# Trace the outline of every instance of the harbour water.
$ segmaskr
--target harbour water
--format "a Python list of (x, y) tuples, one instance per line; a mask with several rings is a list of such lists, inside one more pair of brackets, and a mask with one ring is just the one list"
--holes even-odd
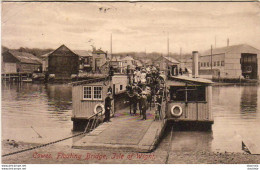
[[(48, 85), (40, 84), (25, 83), (19, 84), (6, 84), (2, 83), (2, 140), (7, 139), (32, 143), (44, 143), (72, 135), (72, 121), (70, 120), (72, 109), (71, 89), (70, 85), (46, 84)], [(213, 86), (213, 105), (212, 109), (215, 122), (212, 128), (212, 132), (184, 131), (174, 131), (172, 141), (172, 150), (206, 150), (224, 152), (242, 152), (241, 147), (241, 142), (243, 138), (249, 138), (255, 141), (260, 141), (260, 112), (259, 114), (260, 100), (258, 98), (260, 91), (260, 87), (256, 86)], [(171, 134), (171, 130), (168, 130), (158, 149), (167, 150)], [(59, 144), (63, 145), (71, 145), (73, 141), (68, 140)]]

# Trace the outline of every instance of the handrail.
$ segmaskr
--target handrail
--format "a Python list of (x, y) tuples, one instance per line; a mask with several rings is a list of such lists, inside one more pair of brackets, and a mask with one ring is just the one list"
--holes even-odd
[[(89, 120), (86, 127), (84, 131), (84, 133), (86, 133), (90, 125), (90, 129), (89, 132), (93, 130), (96, 126), (98, 121), (99, 116), (103, 116), (102, 115), (103, 110), (99, 111), (98, 113), (94, 114), (87, 119)], [(90, 123), (91, 122), (90, 119), (94, 118), (94, 121), (93, 119), (91, 126)]]

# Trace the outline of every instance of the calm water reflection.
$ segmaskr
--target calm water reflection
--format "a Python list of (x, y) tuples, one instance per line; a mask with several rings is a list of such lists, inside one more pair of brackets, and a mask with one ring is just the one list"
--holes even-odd
[[(71, 135), (72, 122), (70, 121), (72, 110), (71, 91), (71, 87), (68, 85), (54, 85), (34, 84), (30, 83), (14, 84), (6, 84), (2, 83), (2, 139), (11, 139), (28, 142), (36, 142), (34, 143), (51, 141), (60, 137), (67, 136)], [(33, 129), (37, 131), (44, 138), (38, 138), (38, 136), (33, 130)]]
[[(2, 83), (2, 139), (13, 139), (26, 142), (47, 142), (67, 136), (71, 135), (72, 123), (70, 119), (72, 111), (71, 88), (69, 85), (58, 85), (48, 84), (50, 85), (25, 83), (21, 84), (6, 84)], [(241, 152), (241, 142), (242, 138), (249, 138), (255, 141), (260, 141), (260, 118), (259, 109), (260, 103), (258, 98), (260, 91), (258, 86), (219, 86), (213, 87), (213, 105), (212, 109), (215, 121), (211, 132), (173, 132), (172, 150), (209, 150), (220, 151)], [(159, 149), (168, 150), (167, 144), (171, 134), (168, 132), (159, 147)], [(38, 138), (37, 134), (30, 128), (33, 127), (44, 138)], [(72, 141), (68, 141), (64, 144), (71, 144)]]
[(241, 140), (244, 138), (250, 139), (256, 143), (260, 143), (260, 119), (259, 108), (260, 104), (258, 99), (260, 90), (258, 86), (227, 86), (223, 87), (213, 87), (213, 110), (215, 121), (213, 128), (213, 137), (214, 137), (212, 145), (213, 149), (222, 151), (224, 150), (241, 152)]

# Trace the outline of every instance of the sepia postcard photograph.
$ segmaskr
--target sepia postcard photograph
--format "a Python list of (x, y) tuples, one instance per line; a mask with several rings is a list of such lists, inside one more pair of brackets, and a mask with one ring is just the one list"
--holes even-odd
[(2, 169), (8, 170), (13, 169), (25, 170), (27, 164), (169, 164), (173, 165), (202, 164), (210, 165), (243, 164), (246, 170), (258, 170), (260, 162), (260, 98), (260, 40), (260, 1), (217, 2), (189, 1), (119, 1), (1, 1), (1, 159)]

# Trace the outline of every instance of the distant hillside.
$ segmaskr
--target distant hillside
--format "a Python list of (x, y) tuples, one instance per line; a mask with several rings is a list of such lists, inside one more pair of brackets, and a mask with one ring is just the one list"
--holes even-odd
[[(156, 52), (147, 53), (143, 52), (123, 52), (119, 53), (114, 53), (113, 55), (119, 56), (123, 57), (128, 55), (133, 57), (135, 59), (141, 60), (141, 61), (149, 59), (153, 61), (157, 59), (159, 57), (163, 55), (163, 56), (167, 56), (164, 54), (163, 54)], [(48, 53), (52, 51), (54, 51), (54, 49), (47, 49), (31, 48), (21, 47), (18, 49), (13, 49), (11, 50), (16, 50), (22, 52), (27, 52), (32, 54), (38, 57), (39, 57), (44, 54)], [(191, 54), (182, 54), (182, 61), (184, 61), (191, 58)], [(170, 53), (170, 57), (172, 57), (180, 61), (180, 55), (176, 53)], [(8, 50), (8, 47), (2, 46), (2, 52), (4, 52)]]
[(43, 49), (35, 48), (29, 49), (31, 48), (25, 48), (21, 47), (17, 50), (20, 52), (25, 52), (30, 53), (38, 57), (39, 57), (44, 54), (48, 53), (52, 51), (54, 51), (54, 49)]
[[(21, 47), (18, 49), (10, 49), (11, 50), (16, 50), (20, 52), (26, 52), (34, 55), (38, 57), (39, 57), (44, 54), (48, 53), (52, 51), (54, 51), (54, 49), (47, 49), (31, 48), (27, 48)], [(9, 50), (9, 49), (8, 47), (2, 46), (2, 53), (8, 50)]]
[[(153, 61), (159, 57), (163, 55), (163, 56), (167, 56), (164, 54), (163, 54), (156, 52), (149, 53), (141, 52), (127, 52), (129, 53), (124, 52), (122, 53), (117, 53), (112, 55), (126, 56), (128, 55), (134, 57), (132, 58), (142, 60), (151, 59)], [(182, 54), (182, 56), (178, 55), (180, 54), (174, 53), (170, 53), (169, 56), (174, 58), (178, 60), (180, 60), (180, 57), (182, 61), (186, 61), (184, 60), (191, 58), (191, 54)]]

